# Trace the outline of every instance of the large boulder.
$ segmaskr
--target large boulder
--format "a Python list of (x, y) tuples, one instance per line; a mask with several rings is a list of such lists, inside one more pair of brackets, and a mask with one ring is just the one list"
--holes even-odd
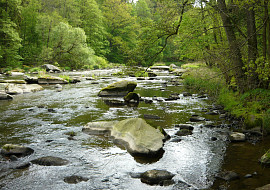
[(111, 135), (114, 139), (115, 142), (125, 146), (125, 147), (128, 151), (130, 153), (134, 155), (138, 154), (141, 155), (155, 155), (162, 151), (164, 136), (160, 131), (160, 130), (153, 127), (146, 123), (146, 121), (140, 118), (131, 118), (119, 122), (114, 125), (112, 131), (111, 130)]
[(137, 85), (137, 83), (132, 81), (128, 81), (124, 80), (125, 81), (121, 81), (111, 84), (108, 86), (100, 90), (100, 93), (99, 91), (98, 96), (102, 97), (111, 96), (126, 96), (129, 92), (133, 92)]
[(62, 72), (62, 70), (56, 66), (49, 64), (45, 64), (41, 66), (45, 69), (46, 69), (47, 72), (51, 71), (56, 72)]
[(21, 157), (29, 155), (33, 153), (34, 151), (34, 150), (28, 147), (21, 146), (19, 145), (10, 144), (6, 144), (2, 147), (1, 151), (1, 155), (9, 157), (13, 155), (17, 157)]

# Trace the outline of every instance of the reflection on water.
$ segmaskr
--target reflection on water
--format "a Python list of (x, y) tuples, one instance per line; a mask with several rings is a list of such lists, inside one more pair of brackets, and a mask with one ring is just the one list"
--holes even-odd
[[(139, 157), (133, 157), (125, 150), (113, 144), (111, 140), (107, 138), (87, 135), (82, 132), (82, 128), (87, 122), (100, 121), (120, 120), (135, 117), (142, 117), (146, 114), (158, 116), (160, 119), (145, 119), (150, 125), (163, 127), (174, 139), (177, 130), (173, 125), (183, 123), (190, 123), (189, 119), (192, 114), (198, 114), (209, 118), (200, 109), (208, 107), (207, 100), (203, 100), (193, 97), (184, 97), (180, 94), (179, 99), (171, 101), (163, 101), (173, 93), (180, 93), (184, 91), (182, 87), (170, 85), (171, 76), (161, 76), (154, 80), (137, 81), (138, 85), (134, 91), (146, 99), (152, 100), (154, 103), (140, 102), (138, 106), (132, 107), (124, 105), (120, 102), (121, 106), (113, 106), (96, 95), (100, 89), (111, 83), (122, 80), (121, 78), (98, 78), (93, 85), (93, 81), (84, 80), (80, 83), (64, 85), (62, 92), (56, 92), (53, 86), (44, 86), (44, 91), (16, 96), (13, 101), (0, 101), (0, 108), (1, 115), (0, 122), (0, 128), (1, 146), (7, 143), (20, 144), (28, 146), (34, 149), (35, 153), (28, 157), (20, 159), (20, 163), (44, 156), (57, 156), (69, 160), (70, 164), (66, 166), (48, 167), (33, 165), (28, 169), (20, 170), (12, 170), (3, 158), (0, 161), (0, 188), (5, 189), (124, 189), (181, 189), (180, 183), (167, 187), (151, 186), (141, 183), (139, 179), (130, 178), (129, 172), (142, 172), (152, 169), (164, 169), (175, 174), (174, 181), (183, 181), (191, 185), (190, 189), (199, 188), (208, 188), (213, 182), (214, 176), (220, 169), (226, 146), (226, 129), (210, 129), (202, 127), (203, 122), (194, 125), (193, 135), (182, 137), (180, 142), (167, 141), (164, 145), (164, 151), (160, 158), (150, 162)], [(68, 184), (64, 182), (64, 178), (72, 175), (77, 175), (90, 178), (90, 180), (76, 184)], [(211, 121), (205, 121), (210, 124), (223, 123), (217, 116), (211, 116)], [(77, 134), (71, 141), (66, 133), (72, 131)], [(211, 141), (211, 137), (216, 137), (218, 141)], [(136, 81), (136, 77), (127, 79)], [(73, 75), (81, 75), (81, 73), (73, 73)], [(166, 82), (168, 86), (161, 85)], [(101, 75), (99, 72), (96, 76)]]

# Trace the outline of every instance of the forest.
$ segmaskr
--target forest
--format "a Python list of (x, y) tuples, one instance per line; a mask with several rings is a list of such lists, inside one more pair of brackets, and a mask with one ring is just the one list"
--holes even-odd
[(115, 63), (133, 66), (150, 66), (156, 62), (169, 63), (173, 62), (178, 63), (194, 61), (204, 61), (209, 67), (218, 67), (221, 71), (226, 80), (227, 84), (243, 92), (257, 88), (269, 89), (270, 71), (270, 41), (269, 0), (141, 0), (135, 1), (113, 0), (0, 0), (0, 68), (7, 70), (18, 68), (27, 69), (37, 67), (46, 63), (57, 65), (67, 70), (78, 69), (93, 69), (106, 67), (107, 63)]

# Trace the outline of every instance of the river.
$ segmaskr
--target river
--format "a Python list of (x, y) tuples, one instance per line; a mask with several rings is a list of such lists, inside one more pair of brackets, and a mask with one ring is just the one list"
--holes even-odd
[[(228, 144), (227, 137), (228, 130), (226, 127), (206, 128), (206, 124), (210, 125), (226, 126), (226, 121), (221, 119), (217, 116), (207, 115), (204, 110), (212, 106), (212, 102), (207, 98), (200, 99), (196, 93), (189, 97), (184, 97), (182, 92), (186, 91), (182, 85), (176, 86), (170, 82), (176, 76), (162, 73), (153, 80), (138, 80), (134, 77), (123, 78), (110, 76), (111, 73), (117, 72), (117, 70), (109, 70), (105, 72), (101, 71), (66, 73), (70, 75), (87, 76), (97, 75), (95, 80), (83, 80), (79, 83), (64, 85), (62, 92), (57, 92), (53, 85), (45, 85), (43, 91), (15, 96), (13, 101), (0, 101), (0, 129), (1, 147), (5, 144), (18, 144), (30, 147), (35, 150), (34, 154), (19, 159), (19, 162), (24, 162), (45, 156), (57, 156), (69, 160), (70, 164), (63, 166), (46, 166), (32, 165), (26, 169), (19, 170), (11, 169), (13, 164), (0, 157), (0, 189), (7, 189), (86, 189), (193, 189), (208, 189), (214, 184), (216, 174), (222, 169), (226, 148)], [(154, 126), (162, 126), (172, 138), (164, 144), (164, 153), (162, 157), (154, 161), (133, 157), (124, 149), (113, 144), (111, 140), (105, 137), (94, 136), (83, 133), (82, 128), (86, 123), (94, 121), (110, 121), (115, 120), (119, 121), (127, 118), (138, 117), (144, 118), (144, 114), (158, 115), (161, 119), (145, 119), (148, 123)], [(138, 107), (118, 106), (111, 106), (105, 103), (104, 99), (96, 96), (100, 89), (112, 83), (121, 80), (129, 80), (138, 82), (135, 92), (147, 99), (154, 101), (150, 104), (141, 101)], [(151, 169), (164, 169), (177, 175), (173, 178), (176, 184), (164, 187), (152, 186), (142, 183), (140, 179), (132, 178), (130, 173), (144, 172)], [(174, 125), (188, 123), (194, 126), (193, 134), (185, 137), (178, 137), (174, 135), (178, 130)], [(87, 177), (88, 181), (75, 184), (68, 184), (62, 179), (72, 175), (77, 175)], [(190, 117), (195, 114), (205, 117), (206, 121), (194, 123), (189, 121)], [(173, 93), (178, 93), (180, 98), (172, 101), (163, 101)], [(67, 132), (75, 132), (76, 136), (72, 139), (68, 139)], [(213, 141), (212, 137), (216, 137), (217, 141)], [(178, 138), (182, 140), (175, 141)]]

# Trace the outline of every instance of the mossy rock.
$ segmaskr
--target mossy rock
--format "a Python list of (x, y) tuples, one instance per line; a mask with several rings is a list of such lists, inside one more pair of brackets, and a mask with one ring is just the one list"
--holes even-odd
[(139, 102), (140, 98), (138, 94), (134, 92), (129, 92), (124, 98), (125, 102), (131, 102), (129, 101)]
[(245, 125), (246, 129), (249, 129), (254, 128), (260, 126), (262, 126), (263, 120), (262, 121), (262, 116), (258, 114), (254, 115), (256, 114), (252, 115), (254, 114), (251, 114), (246, 117), (244, 123), (245, 121)]
[(259, 161), (263, 164), (270, 165), (270, 148), (261, 158)]
[(126, 96), (129, 92), (133, 92), (137, 85), (137, 83), (132, 81), (128, 81), (124, 80), (125, 81), (121, 81), (111, 84), (108, 86), (100, 90), (100, 93), (99, 91), (98, 96), (102, 97), (111, 96)]
[(163, 146), (163, 142), (164, 136), (160, 131), (160, 130), (153, 127), (146, 123), (146, 121), (140, 118), (131, 118), (119, 122), (115, 125), (114, 125), (112, 130), (111, 132), (111, 136), (115, 138), (115, 142), (125, 146), (125, 147), (128, 151), (129, 152), (134, 155), (138, 154), (143, 155), (154, 155), (159, 153)]
[(21, 146), (19, 145), (11, 144), (7, 144), (3, 146), (1, 152), (2, 155), (5, 156), (9, 157), (13, 155), (17, 157), (23, 157), (31, 154), (35, 151), (34, 150), (28, 147)]

